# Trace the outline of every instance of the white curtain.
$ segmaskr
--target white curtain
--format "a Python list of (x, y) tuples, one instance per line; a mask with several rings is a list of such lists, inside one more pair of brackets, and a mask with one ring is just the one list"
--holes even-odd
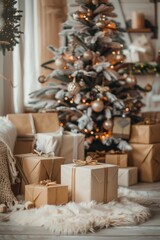
[[(23, 33), (20, 38), (20, 43), (15, 46), (13, 52), (6, 51), (6, 55), (4, 57), (0, 51), (0, 115), (5, 115), (9, 113), (18, 113), (25, 112), (27, 105), (29, 101), (29, 93), (42, 87), (38, 81), (38, 77), (41, 75), (42, 54), (46, 54), (48, 51), (46, 47), (47, 44), (56, 44), (57, 48), (59, 39), (58, 33), (60, 29), (60, 25), (66, 18), (66, 0), (40, 0), (17, 0), (16, 8), (23, 11), (22, 16), (20, 23), (20, 29)], [(41, 23), (45, 20), (46, 25), (42, 27)], [(13, 89), (9, 81), (13, 83), (14, 87)], [(6, 79), (2, 81), (2, 75)], [(50, 42), (49, 43), (44, 40), (46, 39)], [(51, 35), (52, 38), (47, 38)], [(52, 32), (52, 34), (48, 33)]]
[(25, 19), (24, 17), (25, 22), (24, 27), (25, 25), (24, 32), (24, 63), (23, 61), (24, 67), (24, 102), (25, 106), (27, 105), (29, 98), (29, 93), (39, 88), (40, 88), (40, 84), (38, 82), (38, 78), (40, 74), (40, 56), (39, 58), (40, 50), (39, 52), (40, 39), (39, 35), (40, 27), (38, 23), (38, 8), (37, 6), (38, 0), (25, 0)]

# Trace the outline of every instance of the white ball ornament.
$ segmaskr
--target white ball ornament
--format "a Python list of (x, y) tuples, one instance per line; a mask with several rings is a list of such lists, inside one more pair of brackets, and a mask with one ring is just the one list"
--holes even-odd
[(92, 105), (92, 109), (96, 112), (100, 112), (104, 109), (104, 105), (103, 101), (99, 100), (94, 100), (96, 101), (93, 101), (91, 105)]

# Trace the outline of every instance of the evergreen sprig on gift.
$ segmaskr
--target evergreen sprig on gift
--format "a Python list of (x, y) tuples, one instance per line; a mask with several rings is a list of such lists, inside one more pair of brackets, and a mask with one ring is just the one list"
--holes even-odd
[(0, 0), (0, 43), (0, 50), (2, 50), (4, 56), (6, 50), (11, 51), (13, 51), (14, 46), (19, 43), (20, 34), (23, 33), (19, 30), (20, 24), (20, 20), (22, 16), (22, 11), (18, 10), (15, 8), (15, 4), (18, 2), (14, 0)]
[(124, 126), (126, 119), (131, 118), (131, 124), (138, 122), (140, 120), (139, 113), (143, 105), (141, 92), (148, 92), (150, 85), (143, 89), (138, 85), (135, 77), (131, 74), (120, 75), (117, 70), (123, 66), (125, 58), (122, 52), (123, 48), (123, 40), (122, 35), (123, 31), (116, 19), (116, 15), (114, 12), (114, 6), (107, 0), (75, 0), (78, 10), (71, 14), (72, 18), (65, 23), (65, 28), (60, 34), (66, 37), (68, 42), (67, 46), (62, 47), (58, 49), (49, 45), (49, 49), (53, 54), (53, 58), (42, 64), (43, 67), (52, 70), (48, 76), (39, 76), (39, 82), (44, 83), (52, 79), (57, 79), (58, 82), (54, 80), (40, 89), (31, 93), (30, 96), (33, 100), (32, 104), (35, 111), (43, 109), (47, 110), (57, 110), (61, 124), (66, 129), (75, 132), (81, 132), (85, 134), (86, 138), (85, 146), (92, 151), (91, 146), (95, 146), (92, 150), (113, 149), (119, 149), (125, 151), (131, 150), (130, 146), (126, 140), (129, 136), (129, 130), (125, 139), (123, 133), (116, 137), (117, 135), (113, 128), (115, 117), (118, 116), (120, 120), (120, 129), (117, 131), (123, 131)]

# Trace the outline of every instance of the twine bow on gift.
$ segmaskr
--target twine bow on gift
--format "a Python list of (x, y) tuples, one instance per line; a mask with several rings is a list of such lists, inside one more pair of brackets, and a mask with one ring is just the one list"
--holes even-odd
[(96, 159), (98, 161), (104, 161), (106, 153), (105, 149), (104, 151), (88, 152), (90, 153), (88, 153), (91, 158), (92, 156), (92, 159)]
[(52, 181), (49, 179), (45, 180), (40, 181), (40, 185), (49, 186), (56, 185), (56, 181)]
[(49, 157), (54, 157), (55, 156), (54, 152), (52, 155), (52, 153), (50, 154), (46, 154), (41, 151), (39, 151), (35, 149), (34, 150), (34, 154), (35, 152), (38, 156)]
[(93, 165), (97, 165), (97, 160), (95, 160), (90, 156), (86, 157), (86, 160), (75, 160), (74, 158), (73, 163), (76, 165), (74, 166), (78, 166)]

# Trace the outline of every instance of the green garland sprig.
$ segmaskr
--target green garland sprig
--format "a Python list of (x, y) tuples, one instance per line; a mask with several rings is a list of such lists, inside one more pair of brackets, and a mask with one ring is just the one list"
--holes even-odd
[(124, 64), (124, 68), (119, 69), (119, 73), (121, 74), (130, 73), (136, 75), (153, 74), (158, 74), (159, 76), (160, 72), (160, 64), (159, 64), (155, 62), (156, 63), (128, 63)]
[(19, 31), (20, 24), (19, 23), (22, 16), (21, 11), (16, 9), (14, 5), (18, 2), (15, 0), (0, 0), (0, 4), (2, 9), (0, 18), (4, 23), (0, 28), (0, 50), (2, 50), (4, 56), (6, 50), (11, 51), (13, 51), (14, 46), (19, 43), (20, 34), (23, 32)]

